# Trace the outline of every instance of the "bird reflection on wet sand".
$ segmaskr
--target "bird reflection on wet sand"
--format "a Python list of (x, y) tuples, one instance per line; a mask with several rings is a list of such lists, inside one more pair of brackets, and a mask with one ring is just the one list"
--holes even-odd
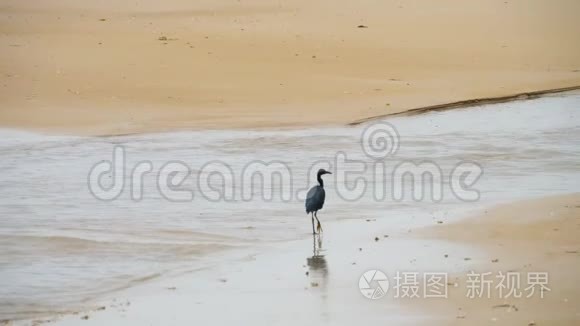
[(324, 256), (319, 253), (323, 251), (322, 246), (322, 235), (313, 235), (313, 256), (308, 258), (307, 259), (307, 264), (309, 268), (309, 274), (313, 281), (319, 279), (323, 286), (326, 277), (328, 273), (328, 267), (327, 262)]
[(320, 253), (323, 251), (322, 246), (322, 235), (316, 233), (313, 237), (313, 255), (307, 258), (308, 272), (310, 283), (310, 287), (313, 289), (319, 289), (320, 293), (321, 303), (319, 307), (319, 311), (321, 315), (326, 321), (330, 321), (330, 318), (328, 306), (328, 265), (325, 257)]

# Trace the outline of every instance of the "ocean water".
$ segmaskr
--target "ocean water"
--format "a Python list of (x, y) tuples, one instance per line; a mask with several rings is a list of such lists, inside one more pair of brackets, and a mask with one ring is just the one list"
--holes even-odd
[[(295, 130), (228, 130), (194, 131), (107, 137), (83, 137), (44, 135), (13, 130), (0, 130), (0, 320), (75, 309), (103, 295), (159, 277), (209, 266), (224, 252), (257, 250), (263, 244), (308, 236), (312, 224), (303, 207), (305, 191), (316, 183), (314, 175), (319, 166), (335, 172), (325, 176), (326, 205), (319, 215), (322, 223), (335, 220), (382, 218), (392, 220), (394, 228), (406, 229), (422, 225), (438, 216), (458, 218), (475, 209), (505, 201), (580, 191), (580, 93), (567, 93), (537, 99), (406, 117), (395, 117), (354, 127), (314, 128)], [(409, 177), (397, 178), (406, 172), (433, 177), (417, 184)], [(123, 150), (123, 164), (113, 164), (113, 152)], [(136, 171), (149, 165), (151, 169), (141, 177)], [(108, 161), (114, 167), (96, 178), (103, 167), (108, 167)]]

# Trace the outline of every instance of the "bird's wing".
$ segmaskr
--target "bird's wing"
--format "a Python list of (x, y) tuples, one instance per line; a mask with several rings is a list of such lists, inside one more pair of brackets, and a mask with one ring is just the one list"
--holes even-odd
[(315, 186), (313, 187), (308, 191), (306, 200), (308, 201), (310, 199), (314, 197), (315, 197), (317, 190), (319, 187), (320, 186)]
[(317, 194), (320, 205), (319, 209), (322, 209), (325, 201), (325, 192), (324, 188), (321, 187)]
[(324, 203), (325, 197), (325, 193), (324, 188), (323, 188), (319, 186), (314, 186), (316, 187), (311, 188), (307, 194), (305, 205), (306, 210), (307, 214), (309, 212), (318, 210), (322, 208)]

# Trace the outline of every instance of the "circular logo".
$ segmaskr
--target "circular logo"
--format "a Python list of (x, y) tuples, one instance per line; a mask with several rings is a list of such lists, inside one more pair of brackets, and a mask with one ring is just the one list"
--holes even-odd
[(376, 270), (369, 270), (362, 275), (359, 280), (359, 288), (362, 294), (367, 298), (374, 300), (379, 299), (385, 296), (389, 288), (389, 282), (387, 277), (382, 271)]
[(384, 159), (389, 156), (395, 155), (399, 148), (400, 136), (396, 128), (391, 124), (383, 121), (372, 124), (365, 128), (361, 136), (361, 145), (364, 153), (371, 158), (376, 159)]

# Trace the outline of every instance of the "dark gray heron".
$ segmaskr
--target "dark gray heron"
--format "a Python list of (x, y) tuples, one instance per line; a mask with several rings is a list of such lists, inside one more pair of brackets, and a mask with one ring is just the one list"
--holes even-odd
[(324, 203), (325, 199), (325, 195), (324, 184), (321, 176), (325, 174), (330, 174), (332, 173), (323, 169), (320, 169), (317, 173), (317, 180), (319, 185), (313, 187), (308, 191), (307, 196), (305, 203), (306, 212), (307, 214), (312, 213), (312, 228), (313, 234), (316, 234), (314, 226), (314, 217), (317, 221), (317, 231), (320, 233), (322, 229), (320, 222), (317, 217), (317, 211), (323, 208)]

